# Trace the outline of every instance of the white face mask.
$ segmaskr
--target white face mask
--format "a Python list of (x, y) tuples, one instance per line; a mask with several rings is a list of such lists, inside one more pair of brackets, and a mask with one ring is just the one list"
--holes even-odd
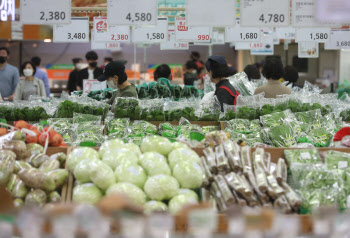
[(107, 83), (108, 87), (113, 89), (117, 89), (117, 85), (115, 85), (113, 80), (107, 80)]
[(24, 76), (27, 77), (33, 76), (33, 69), (24, 69), (23, 72)]
[(80, 70), (81, 69), (84, 67), (83, 63), (77, 63), (76, 66), (76, 68)]

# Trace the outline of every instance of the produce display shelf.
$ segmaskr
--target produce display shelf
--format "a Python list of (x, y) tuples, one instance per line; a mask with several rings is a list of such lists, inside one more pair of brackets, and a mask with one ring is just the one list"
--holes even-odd
[[(201, 126), (201, 127), (206, 126), (217, 126), (221, 128), (221, 125), (219, 121), (190, 121), (191, 124), (195, 124)], [(158, 127), (161, 123), (170, 123), (172, 125), (179, 125), (179, 121), (147, 121), (150, 123)]]

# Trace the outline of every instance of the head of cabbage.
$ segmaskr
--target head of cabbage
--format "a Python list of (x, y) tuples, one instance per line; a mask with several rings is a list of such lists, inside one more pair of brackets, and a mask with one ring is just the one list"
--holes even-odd
[(102, 159), (105, 152), (109, 150), (118, 149), (123, 148), (124, 146), (124, 141), (120, 139), (112, 139), (114, 140), (109, 140), (104, 142), (101, 146), (99, 150), (99, 154), (101, 159)]
[(119, 148), (121, 149), (115, 149), (106, 151), (103, 156), (102, 161), (112, 168), (112, 170), (115, 170), (119, 165), (126, 164), (133, 164), (137, 165), (138, 163), (138, 158), (136, 154), (134, 153), (129, 149), (123, 148)]
[(125, 164), (117, 167), (115, 171), (115, 174), (117, 182), (126, 182), (131, 183), (137, 186), (142, 189), (145, 183), (147, 178), (146, 174), (141, 166), (137, 165), (131, 165)]
[(167, 163), (167, 162), (166, 158), (162, 155), (156, 152), (146, 152), (140, 157), (139, 164), (143, 167), (146, 172), (148, 176), (152, 176), (160, 174), (171, 175), (171, 171)]
[(68, 155), (66, 163), (70, 171), (73, 173), (76, 166), (80, 161), (87, 159), (94, 159), (98, 160), (100, 159), (99, 155), (97, 151), (91, 148), (85, 147), (81, 147), (75, 149)]
[(109, 187), (107, 191), (106, 190), (106, 195), (110, 195), (116, 193), (121, 194), (132, 200), (130, 201), (136, 205), (140, 205), (141, 206), (145, 204), (146, 200), (146, 196), (144, 192), (138, 187), (133, 184), (129, 183), (116, 183)]
[(184, 162), (176, 164), (173, 170), (173, 175), (177, 180), (182, 188), (193, 189), (200, 188), (203, 182), (203, 177), (204, 175), (202, 169), (200, 165), (194, 162), (192, 162), (184, 161)]
[(179, 194), (170, 200), (168, 206), (169, 204), (169, 209), (170, 213), (174, 215), (180, 211), (181, 211), (181, 209), (187, 205), (191, 205), (196, 204), (199, 202), (192, 197), (193, 196), (183, 194)]
[(191, 149), (179, 148), (174, 150), (169, 154), (168, 159), (170, 167), (171, 168), (173, 169), (176, 164), (181, 163), (185, 161), (200, 163), (200, 158), (195, 151), (194, 151)]
[(92, 182), (89, 176), (90, 166), (90, 165), (94, 159), (86, 159), (81, 161), (76, 165), (73, 173), (76, 180), (82, 184)]
[(105, 190), (110, 187), (110, 186), (116, 182), (115, 176), (113, 170), (107, 165), (101, 161), (99, 160), (93, 160), (90, 164), (89, 176), (92, 182), (101, 189)]
[(172, 146), (171, 142), (167, 138), (159, 136), (154, 135), (152, 136), (148, 136), (144, 138), (141, 144), (141, 150), (143, 153), (148, 152), (157, 152), (165, 156), (167, 156), (170, 152), (172, 150)]
[(162, 202), (151, 200), (153, 201), (148, 201), (144, 206), (144, 213), (148, 215), (149, 215), (153, 212), (160, 211), (167, 211), (168, 209), (167, 205)]
[(177, 195), (178, 193), (179, 188), (179, 184), (177, 180), (175, 178), (168, 175), (154, 175), (156, 176), (149, 177), (146, 182), (144, 186), (144, 189), (146, 193), (150, 199), (160, 201), (164, 200), (168, 200)]
[(180, 148), (186, 149), (190, 149), (190, 147), (189, 147), (185, 144), (181, 142), (173, 142), (172, 145), (172, 150), (174, 150)]
[(101, 190), (98, 187), (91, 183), (88, 183), (80, 185), (74, 187), (73, 192), (72, 198), (74, 203), (80, 203), (89, 204), (93, 205), (99, 202), (103, 195)]

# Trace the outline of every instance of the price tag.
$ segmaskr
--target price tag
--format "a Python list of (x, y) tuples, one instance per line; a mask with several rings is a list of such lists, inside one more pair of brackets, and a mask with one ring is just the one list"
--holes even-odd
[[(186, 14), (188, 26), (206, 26), (217, 27), (234, 26), (236, 22), (236, 16), (237, 0), (231, 0), (230, 1), (224, 0), (215, 0), (217, 1), (209, 0), (191, 0), (187, 1)], [(201, 8), (199, 10), (199, 6), (206, 6)]]
[(126, 42), (130, 42), (130, 27), (128, 26), (109, 26), (107, 22), (107, 17), (94, 17), (94, 23), (93, 27), (94, 31), (94, 40), (98, 42)]
[(102, 82), (99, 81), (95, 79), (89, 80), (91, 79), (87, 79), (83, 80), (83, 91), (86, 92), (98, 90), (103, 90), (107, 88), (106, 83), (106, 81)]
[(157, 25), (155, 26), (133, 26), (132, 32), (133, 36), (133, 42), (151, 43), (160, 42), (166, 42), (167, 40), (168, 26), (168, 18), (164, 17), (166, 18), (158, 18)]
[(234, 27), (226, 27), (225, 32), (225, 42), (259, 42), (260, 40), (260, 35), (261, 31), (260, 28), (248, 27), (242, 27), (238, 24)]
[(290, 1), (272, 0), (254, 0), (256, 1), (248, 0), (241, 0), (240, 5), (241, 6), (240, 11), (240, 18), (242, 26), (250, 26), (254, 27), (259, 26), (274, 26), (272, 27), (281, 26), (288, 26), (290, 23)]
[(296, 42), (315, 42), (324, 43), (329, 41), (330, 37), (330, 28), (300, 28), (296, 29)]
[(318, 58), (319, 54), (319, 44), (316, 42), (299, 42), (298, 45), (298, 57), (301, 58)]
[(209, 231), (213, 231), (216, 229), (217, 225), (217, 215), (215, 211), (211, 208), (208, 208), (204, 209), (199, 209), (191, 210), (189, 214), (188, 221), (189, 228), (192, 230), (196, 230), (201, 229), (206, 231), (211, 230)]
[(188, 50), (189, 48), (189, 43), (187, 42), (176, 42), (175, 37), (175, 30), (169, 30), (168, 33), (168, 41), (166, 42), (160, 43), (160, 49), (163, 50)]
[(158, 1), (156, 0), (107, 0), (107, 7), (108, 23), (111, 25), (131, 25), (135, 26), (146, 25), (157, 25), (158, 7)]
[(343, 169), (348, 167), (348, 161), (338, 161), (338, 169)]
[(274, 53), (274, 46), (273, 42), (269, 42), (271, 43), (250, 43), (251, 49), (251, 55), (273, 55)]
[(70, 24), (60, 25), (54, 25), (53, 28), (53, 42), (64, 42), (68, 43), (77, 42), (89, 42), (89, 18), (87, 17), (73, 17)]
[(330, 39), (329, 43), (326, 45), (325, 43), (325, 49), (349, 49), (350, 47), (350, 30), (348, 29), (340, 29), (338, 30), (331, 30)]
[(318, 21), (324, 23), (331, 22), (343, 24), (348, 24), (350, 21), (350, 1), (346, 0), (317, 0), (315, 4), (316, 14), (315, 14)]
[(278, 39), (286, 39), (288, 40), (295, 39), (296, 35), (296, 29), (291, 27), (280, 27), (276, 28), (276, 34)]
[(186, 20), (184, 17), (176, 17), (175, 20), (175, 27), (176, 39), (177, 41), (194, 42), (211, 42), (212, 30), (212, 28), (208, 27), (191, 27), (187, 25)]
[(224, 45), (225, 43), (225, 32), (215, 31), (213, 31), (212, 34), (212, 45)]
[(96, 50), (102, 50), (100, 49), (106, 50), (117, 51), (121, 51), (121, 46), (119, 42), (110, 42), (112, 41), (104, 42), (98, 41), (100, 42), (98, 42), (94, 40), (94, 31), (92, 28), (91, 32), (92, 36), (91, 45), (91, 49)]
[(236, 42), (235, 45), (235, 50), (250, 50), (251, 48), (251, 43), (247, 42)]
[(71, 0), (20, 0), (20, 19), (23, 24), (69, 24), (71, 21)]

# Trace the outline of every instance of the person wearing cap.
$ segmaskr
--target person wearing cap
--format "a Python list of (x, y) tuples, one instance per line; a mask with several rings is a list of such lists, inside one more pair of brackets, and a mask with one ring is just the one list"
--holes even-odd
[(167, 86), (169, 88), (171, 88), (171, 83), (172, 77), (171, 68), (166, 64), (161, 64), (163, 65), (159, 65), (154, 72), (154, 80), (157, 82)]
[(289, 87), (282, 85), (279, 79), (283, 77), (284, 75), (284, 71), (282, 62), (280, 58), (274, 57), (266, 60), (266, 63), (264, 64), (262, 73), (263, 75), (267, 80), (267, 84), (257, 88), (254, 93), (256, 96), (256, 94), (265, 93), (264, 97), (267, 98), (275, 98), (279, 95), (291, 94), (291, 90)]
[(205, 65), (207, 70), (210, 78), (212, 82), (216, 84), (215, 94), (217, 98), (221, 105), (221, 111), (223, 111), (223, 104), (236, 105), (236, 100), (239, 94), (236, 89), (232, 86), (227, 78), (231, 75), (231, 71), (228, 66), (225, 57), (221, 56), (210, 56)]
[[(127, 79), (127, 75), (125, 71), (125, 65), (120, 62), (109, 62), (105, 67), (103, 71), (103, 73), (98, 79), (98, 81), (107, 81), (107, 83), (108, 87), (114, 89), (118, 89), (117, 91), (111, 99), (109, 104), (114, 104), (116, 98), (121, 97), (131, 97), (138, 98), (138, 96), (136, 88), (134, 84), (128, 82)], [(112, 108), (113, 110), (113, 105)]]

